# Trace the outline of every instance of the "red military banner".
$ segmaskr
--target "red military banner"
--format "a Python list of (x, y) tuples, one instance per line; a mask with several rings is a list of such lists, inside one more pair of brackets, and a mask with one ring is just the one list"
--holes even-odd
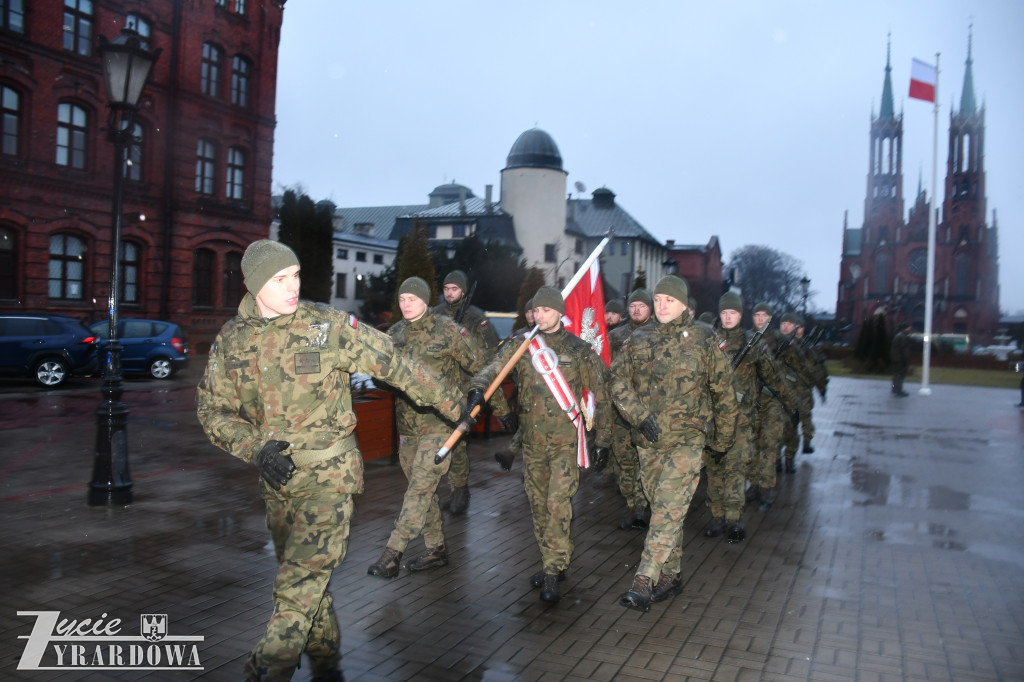
[(600, 355), (606, 366), (610, 365), (610, 354), (608, 344), (604, 305), (605, 305), (600, 274), (599, 260), (595, 260), (587, 272), (565, 299), (565, 313), (562, 320), (566, 329), (589, 343), (596, 353)]

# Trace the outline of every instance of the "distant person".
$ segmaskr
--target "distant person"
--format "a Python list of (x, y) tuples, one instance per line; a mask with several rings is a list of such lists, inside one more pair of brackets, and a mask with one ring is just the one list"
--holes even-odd
[(909, 333), (911, 328), (911, 323), (904, 322), (897, 325), (897, 331), (892, 340), (890, 350), (890, 361), (893, 367), (892, 384), (891, 392), (898, 397), (907, 397), (909, 394), (903, 390), (903, 384), (909, 369), (911, 358), (911, 349)]
[(626, 311), (622, 301), (618, 299), (614, 299), (605, 304), (605, 312), (606, 332), (609, 332), (621, 324), (624, 319)]
[(266, 505), (266, 522), (279, 564), (273, 587), (273, 611), (264, 634), (243, 666), (247, 680), (290, 680), (306, 652), (312, 679), (342, 681), (339, 626), (328, 585), (333, 571), (345, 559), (355, 494), (363, 492), (363, 462), (355, 437), (356, 418), (351, 405), (349, 375), (360, 371), (397, 387), (422, 405), (436, 407), (446, 419), (459, 420), (462, 395), (441, 384), (426, 368), (397, 354), (391, 339), (340, 310), (299, 300), (300, 268), (296, 254), (285, 245), (264, 238), (249, 245), (240, 261), (246, 292), (236, 315), (222, 327), (211, 349), (208, 365), (197, 391), (197, 415), (211, 443), (259, 470), (259, 492)]

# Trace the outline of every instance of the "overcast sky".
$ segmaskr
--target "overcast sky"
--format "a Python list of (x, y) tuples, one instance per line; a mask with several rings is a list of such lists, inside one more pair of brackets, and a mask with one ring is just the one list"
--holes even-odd
[(655, 2), (520, 0), (516, 2), (291, 0), (285, 7), (279, 64), (273, 191), (298, 186), (315, 200), (328, 199), (346, 207), (427, 203), (427, 194), (439, 184), (455, 181), (483, 197), (485, 184), (500, 186), (500, 172), (515, 138), (535, 125), (551, 134), (561, 151), (570, 191), (578, 180), (590, 191), (604, 186), (616, 193), (618, 203), (658, 239), (701, 245), (717, 234), (727, 262), (733, 251), (750, 243), (770, 246), (801, 260), (811, 281), (810, 310), (835, 310), (844, 211), (852, 228), (863, 224), (871, 115), (879, 110), (889, 34), (895, 110), (904, 113), (904, 198), (909, 210), (921, 179), (930, 192), (933, 106), (907, 97), (912, 57), (933, 63), (939, 52), (939, 198), (943, 197), (950, 103), (958, 110), (972, 23), (975, 93), (986, 110), (987, 217), (996, 212), (1000, 230), (1001, 310), (1024, 313), (1024, 73), (1024, 2), (1008, 0), (694, 2), (680, 0)]

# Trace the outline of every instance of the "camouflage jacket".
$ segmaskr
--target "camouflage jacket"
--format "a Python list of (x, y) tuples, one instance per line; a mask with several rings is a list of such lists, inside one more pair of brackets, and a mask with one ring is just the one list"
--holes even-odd
[[(568, 446), (575, 446), (577, 438), (576, 428), (559, 406), (542, 376), (533, 366), (528, 348), (517, 362), (512, 375), (517, 385), (521, 437), (524, 445), (538, 449), (566, 447), (567, 454), (571, 453)], [(594, 393), (595, 409), (593, 424), (596, 434), (595, 446), (607, 447), (610, 443), (613, 412), (606, 388), (606, 369), (599, 355), (595, 354), (587, 342), (561, 328), (549, 334), (538, 333), (558, 357), (558, 367), (579, 404), (583, 387)], [(503, 344), (489, 364), (472, 378), (470, 387), (485, 390), (522, 344), (524, 337), (516, 337), (513, 342)]]
[[(765, 384), (777, 395), (790, 410), (795, 409), (795, 402), (790, 386), (781, 375), (777, 364), (762, 342), (751, 348), (740, 363), (733, 371), (735, 386), (742, 413), (754, 422), (760, 390)], [(739, 325), (731, 329), (718, 330), (722, 339), (720, 346), (731, 366), (734, 358), (744, 346), (753, 331), (744, 331)]]
[[(500, 342), (496, 332), (483, 312), (475, 306), (470, 305), (459, 323), (469, 331), (479, 346), (486, 351), (496, 348)], [(461, 306), (464, 299), (452, 305), (443, 300), (432, 309), (434, 313), (446, 316), (454, 320)]]
[(639, 324), (630, 319), (617, 326), (608, 333), (608, 338), (610, 355), (613, 361), (621, 349), (623, 344), (636, 329), (648, 325), (653, 325), (657, 324), (657, 319), (652, 315), (646, 322)]
[[(252, 294), (245, 294), (236, 316), (223, 326), (212, 347), (206, 372), (197, 389), (197, 410), (200, 423), (213, 444), (248, 463), (269, 439), (291, 442), (291, 450), (324, 450), (336, 445), (353, 434), (356, 424), (350, 389), (350, 373), (362, 372), (404, 390), (415, 400), (436, 407), (444, 417), (457, 420), (461, 407), (461, 394), (438, 381), (426, 368), (397, 354), (390, 337), (357, 321), (353, 316), (333, 308), (302, 301), (295, 313), (266, 320), (259, 314)], [(355, 457), (338, 457), (326, 466), (344, 469), (326, 474), (341, 492), (362, 492), (362, 463), (357, 451)]]
[(662, 432), (655, 447), (661, 449), (683, 444), (709, 447), (723, 453), (733, 446), (739, 413), (739, 407), (729, 364), (714, 333), (705, 327), (696, 325), (687, 311), (669, 323), (644, 326), (636, 331), (626, 340), (611, 367), (610, 392), (617, 408), (633, 427), (634, 442), (641, 445), (649, 443), (635, 428), (651, 415), (655, 415)]
[(787, 340), (783, 335), (783, 341), (785, 345), (780, 353), (779, 358), (783, 366), (783, 370), (791, 382), (793, 382), (799, 390), (809, 390), (817, 384), (813, 361), (795, 336)]
[[(483, 356), (479, 347), (465, 329), (446, 316), (438, 315), (429, 310), (419, 319), (412, 322), (402, 319), (388, 330), (396, 351), (428, 368), (447, 388), (460, 395), (464, 394), (468, 384), (466, 377), (471, 376), (483, 366)], [(396, 424), (400, 435), (425, 435), (450, 433), (455, 426), (454, 422), (446, 421), (433, 409), (419, 405), (402, 393), (396, 399)], [(503, 416), (508, 414), (509, 410), (503, 394), (498, 390), (491, 399), (497, 415)]]

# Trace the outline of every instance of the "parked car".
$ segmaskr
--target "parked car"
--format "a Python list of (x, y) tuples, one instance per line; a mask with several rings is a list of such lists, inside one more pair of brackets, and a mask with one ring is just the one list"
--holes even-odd
[[(168, 379), (175, 372), (186, 367), (189, 359), (188, 348), (182, 328), (177, 324), (165, 321), (141, 319), (120, 319), (118, 326), (118, 341), (122, 345), (121, 358), (121, 367), (124, 372), (147, 373), (158, 379)], [(105, 352), (109, 334), (109, 319), (91, 324), (90, 328), (97, 337), (100, 356)]]
[(2, 314), (0, 318), (0, 372), (7, 374), (31, 376), (43, 387), (55, 387), (61, 385), (68, 376), (87, 376), (96, 374), (98, 370), (96, 336), (82, 321), (64, 316), (24, 314)]

